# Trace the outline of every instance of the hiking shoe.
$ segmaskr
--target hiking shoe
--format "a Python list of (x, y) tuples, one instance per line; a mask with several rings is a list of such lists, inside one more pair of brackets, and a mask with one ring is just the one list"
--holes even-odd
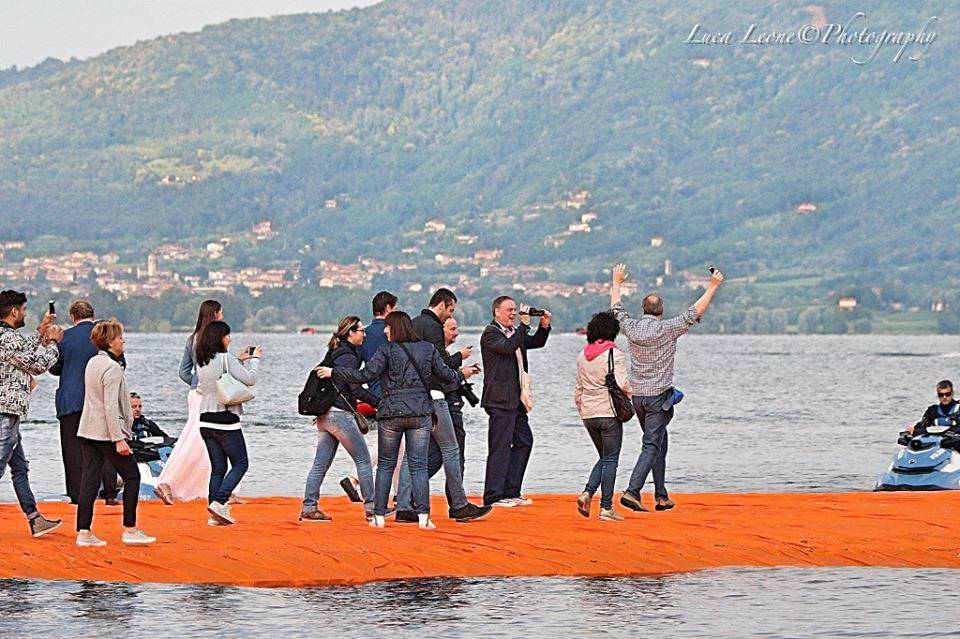
[(351, 502), (358, 503), (362, 501), (360, 496), (350, 477), (344, 477), (340, 482), (340, 486), (346, 494)]
[(300, 521), (315, 522), (328, 522), (332, 521), (332, 518), (319, 510), (314, 510), (307, 512), (301, 512), (299, 519)]
[(608, 509), (601, 508), (599, 516), (599, 521), (622, 521), (625, 519), (612, 508)]
[(106, 498), (105, 501), (105, 505), (108, 506), (120, 506), (119, 502), (117, 498)]
[(167, 505), (173, 505), (174, 501), (171, 488), (167, 483), (159, 483), (154, 489), (153, 493)]
[(655, 509), (658, 511), (662, 511), (671, 509), (675, 507), (676, 505), (674, 501), (668, 498), (664, 499), (658, 498), (656, 501)]
[(41, 515), (39, 515), (29, 520), (29, 524), (32, 537), (37, 538), (55, 530), (62, 525), (62, 519), (47, 519)]
[(461, 523), (479, 520), (487, 516), (492, 510), (492, 506), (479, 506), (469, 503), (464, 506), (454, 510), (454, 509), (449, 510), (449, 517)]
[(577, 510), (584, 518), (589, 518), (591, 508), (592, 496), (588, 491), (582, 492), (577, 501)]
[(147, 545), (156, 542), (156, 538), (148, 535), (138, 528), (134, 528), (132, 529), (125, 529), (122, 534), (121, 539), (122, 543), (129, 545)]
[(625, 491), (620, 500), (621, 505), (637, 512), (649, 512), (649, 509), (644, 506), (640, 498), (629, 491)]
[(513, 499), (502, 499), (491, 504), (491, 506), (499, 507), (512, 508), (518, 505)]
[(413, 511), (407, 511), (397, 510), (395, 516), (395, 521), (399, 523), (417, 523), (418, 521), (417, 513)]
[(78, 531), (76, 541), (76, 545), (80, 547), (98, 547), (107, 545), (107, 542), (97, 537), (89, 530)]
[(213, 501), (209, 504), (207, 509), (210, 514), (216, 518), (217, 518), (220, 523), (226, 525), (231, 525), (235, 523), (235, 519), (231, 516), (228, 505)]

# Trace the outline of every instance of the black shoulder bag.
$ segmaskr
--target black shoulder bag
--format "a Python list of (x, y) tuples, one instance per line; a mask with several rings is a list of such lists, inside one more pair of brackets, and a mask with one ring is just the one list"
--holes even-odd
[[(315, 366), (310, 372), (303, 389), (298, 396), (298, 414), (308, 416), (320, 416), (327, 413), (335, 401), (335, 388), (331, 379), (318, 379)], [(329, 351), (317, 367), (329, 365), (328, 361), (330, 353)]]
[[(429, 397), (431, 394), (431, 390), (423, 374), (404, 344), (400, 342), (395, 343), (403, 350), (412, 366), (413, 366), (416, 372)], [(434, 410), (430, 414), (434, 428), (437, 424), (438, 418)]]
[(635, 413), (632, 402), (626, 395), (617, 383), (614, 367), (614, 350), (610, 349), (608, 359), (608, 371), (605, 377), (605, 385), (608, 390), (612, 407), (617, 418), (623, 423), (629, 422), (634, 417)]

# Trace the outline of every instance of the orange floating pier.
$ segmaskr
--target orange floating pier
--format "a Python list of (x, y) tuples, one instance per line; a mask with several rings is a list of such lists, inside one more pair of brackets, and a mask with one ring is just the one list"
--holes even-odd
[(64, 518), (64, 527), (40, 539), (32, 539), (17, 505), (0, 505), (0, 578), (64, 579), (127, 582), (199, 583), (265, 587), (303, 587), (429, 577), (530, 576), (649, 576), (711, 568), (797, 566), (960, 567), (960, 493), (740, 494), (674, 494), (678, 507), (672, 511), (636, 514), (622, 509), (626, 522), (601, 522), (595, 519), (600, 504), (594, 500), (592, 520), (578, 515), (573, 495), (534, 495), (533, 506), (496, 510), (488, 519), (463, 525), (446, 519), (443, 498), (433, 500), (437, 530), (421, 531), (416, 525), (389, 523), (385, 530), (368, 528), (360, 507), (341, 498), (322, 498), (321, 507), (335, 519), (330, 523), (298, 523), (299, 500), (292, 498), (258, 498), (232, 508), (238, 523), (232, 527), (207, 527), (205, 504), (196, 502), (166, 506), (158, 502), (140, 503), (140, 526), (159, 540), (152, 546), (130, 547), (120, 544), (121, 509), (98, 505), (93, 530), (109, 544), (101, 548), (76, 548), (73, 507), (59, 503), (42, 505), (45, 515)]

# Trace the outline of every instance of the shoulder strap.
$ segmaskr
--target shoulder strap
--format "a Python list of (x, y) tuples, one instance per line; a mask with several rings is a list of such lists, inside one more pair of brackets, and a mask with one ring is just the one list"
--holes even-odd
[(614, 373), (615, 369), (614, 358), (614, 352), (612, 348), (608, 352), (609, 356), (608, 357), (608, 373)]
[(407, 357), (410, 362), (414, 368), (422, 384), (429, 394), (431, 391), (429, 386), (424, 376), (415, 361), (406, 347), (403, 342), (396, 342), (397, 345), (403, 350)]

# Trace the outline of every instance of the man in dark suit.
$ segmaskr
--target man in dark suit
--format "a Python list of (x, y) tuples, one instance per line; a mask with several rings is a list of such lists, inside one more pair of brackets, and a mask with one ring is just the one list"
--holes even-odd
[(489, 416), (488, 435), (488, 449), (483, 504), (507, 507), (529, 505), (532, 501), (521, 496), (521, 486), (533, 443), (533, 435), (528, 423), (529, 397), (522, 397), (520, 370), (528, 371), (527, 350), (544, 347), (550, 331), (551, 313), (545, 312), (535, 333), (530, 335), (530, 318), (525, 305), (519, 308), (520, 326), (513, 326), (519, 310), (515, 301), (506, 295), (495, 299), (492, 306), (493, 320), (484, 330), (481, 339), (481, 352), (485, 375), (481, 403)]
[[(72, 504), (78, 503), (82, 472), (82, 455), (77, 433), (83, 408), (85, 387), (84, 376), (88, 361), (99, 353), (90, 338), (94, 323), (94, 309), (87, 300), (76, 300), (70, 305), (69, 314), (74, 326), (64, 332), (57, 362), (50, 370), (51, 374), (61, 377), (55, 399), (56, 411), (60, 426), (60, 441), (65, 474), (66, 492)], [(101, 496), (110, 505), (117, 505), (117, 475), (110, 463), (105, 463), (102, 476), (103, 486)]]

